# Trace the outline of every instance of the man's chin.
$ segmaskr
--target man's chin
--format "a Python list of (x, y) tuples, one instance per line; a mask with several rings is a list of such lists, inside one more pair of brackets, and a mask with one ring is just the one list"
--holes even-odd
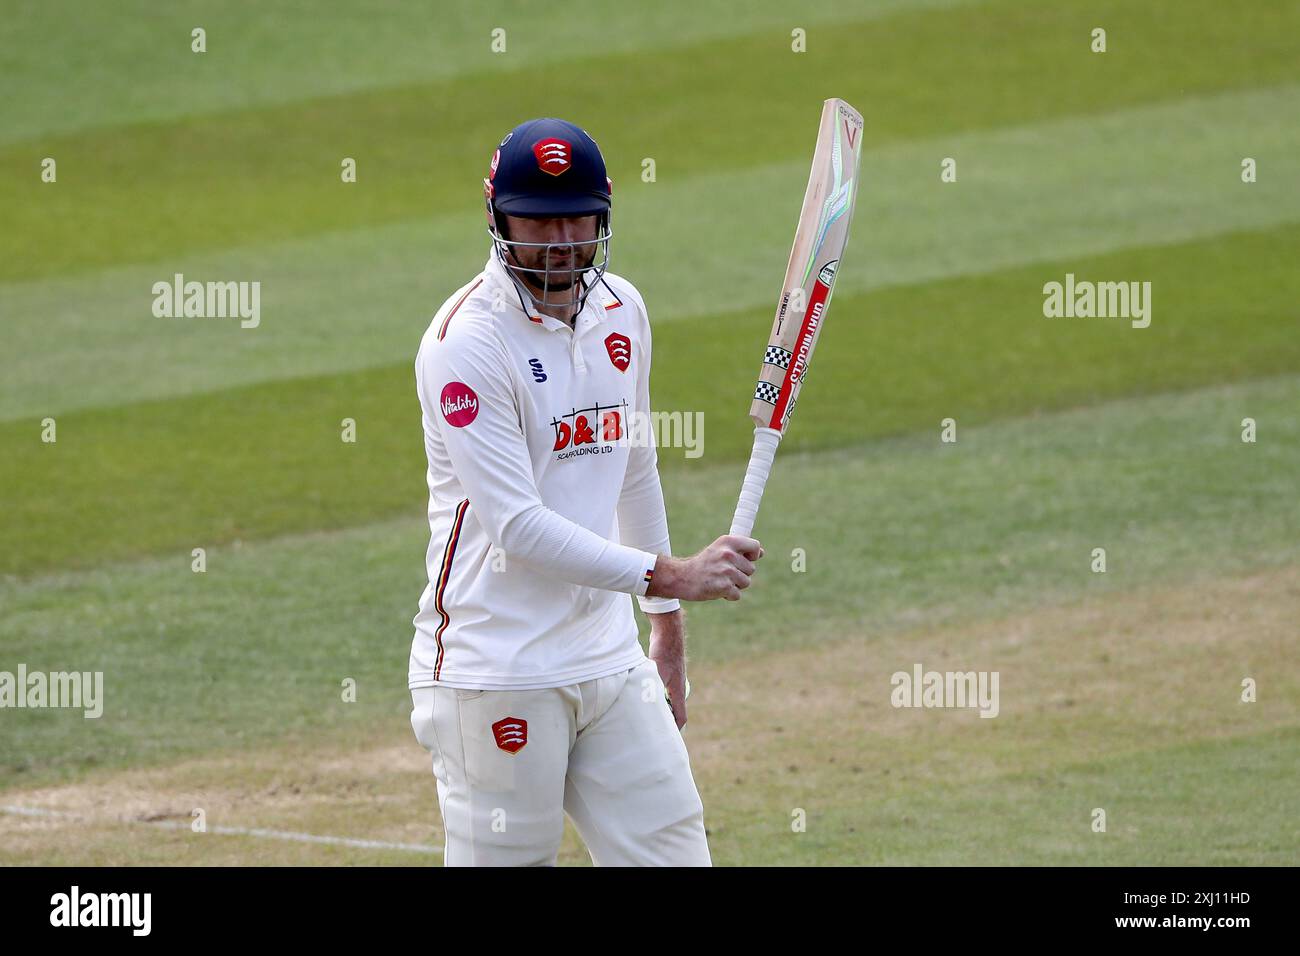
[[(568, 280), (563, 282), (552, 282), (548, 285), (543, 287), (536, 284), (532, 276), (530, 276), (524, 282), (530, 290), (536, 295), (540, 297), (544, 292), (552, 294), (560, 292), (568, 292), (574, 289), (578, 283), (572, 280)], [(569, 270), (563, 270), (567, 273)]]
[[(525, 273), (520, 270), (512, 270), (523, 284), (535, 298), (557, 305), (576, 304), (576, 295), (568, 295), (567, 300), (553, 301), (557, 293), (572, 293), (580, 283), (581, 279), (561, 281), (552, 281), (546, 288), (536, 283), (536, 277), (531, 272)], [(568, 275), (571, 271), (579, 277), (594, 267), (589, 264), (581, 269), (560, 268), (552, 267), (552, 273)]]

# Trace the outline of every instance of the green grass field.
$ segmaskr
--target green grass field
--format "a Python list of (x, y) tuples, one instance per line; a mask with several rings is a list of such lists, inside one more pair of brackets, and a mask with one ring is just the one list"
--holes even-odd
[[(726, 529), (748, 451), (747, 399), (795, 225), (821, 99), (843, 96), (867, 118), (859, 206), (826, 331), (756, 527), (769, 555), (742, 603), (691, 607), (692, 709), (687, 736), (718, 864), (1294, 864), (1300, 852), (1300, 1), (887, 0), (791, 4), (669, 0), (641, 11), (611, 4), (421, 3), (221, 3), (170, 4), (10, 4), (0, 22), (0, 335), (0, 669), (104, 671), (105, 714), (0, 708), (0, 864), (436, 863), (441, 836), (431, 773), (407, 721), (406, 665), (427, 540), (423, 452), (411, 361), (432, 313), (487, 257), (479, 183), (500, 135), (534, 114), (570, 117), (600, 141), (615, 183), (613, 268), (642, 289), (655, 324), (655, 407), (704, 413), (704, 457), (659, 452), (677, 552), (697, 550)], [(1000, 715), (891, 708), (889, 675), (914, 665), (1001, 673)], [(262, 325), (153, 317), (151, 285), (174, 275), (262, 282)], [(1043, 317), (1043, 284), (1065, 277), (1152, 283), (1152, 323)], [(207, 28), (208, 53), (190, 53), (192, 27)], [(358, 182), (340, 182), (342, 158), (358, 160)], [(358, 442), (339, 441), (341, 419), (357, 420)], [(206, 811), (209, 834), (188, 830), (194, 808)], [(587, 861), (571, 832), (561, 860)], [(1107, 53), (1090, 51), (1094, 27), (1107, 29)], [(791, 52), (792, 29), (806, 29), (807, 53)], [(286, 832), (374, 844), (301, 842)], [(196, 547), (207, 549), (207, 573), (189, 569)], [(57, 182), (41, 182), (44, 158), (57, 160)], [(43, 419), (57, 420), (57, 443), (42, 442)], [(508, 31), (505, 54), (489, 48), (496, 27)]]

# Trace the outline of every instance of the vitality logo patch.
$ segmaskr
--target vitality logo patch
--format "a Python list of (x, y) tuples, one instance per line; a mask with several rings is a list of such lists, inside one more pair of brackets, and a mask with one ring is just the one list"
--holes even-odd
[(454, 427), (464, 427), (471, 423), (476, 417), (479, 407), (478, 399), (474, 390), (464, 383), (453, 381), (444, 386), (440, 398), (440, 407), (445, 420)]

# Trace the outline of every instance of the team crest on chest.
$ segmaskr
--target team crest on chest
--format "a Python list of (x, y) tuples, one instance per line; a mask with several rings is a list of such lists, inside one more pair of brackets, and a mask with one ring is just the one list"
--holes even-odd
[(631, 358), (631, 343), (629, 337), (621, 333), (612, 333), (605, 338), (604, 343), (612, 364), (621, 372), (626, 372), (630, 364)]

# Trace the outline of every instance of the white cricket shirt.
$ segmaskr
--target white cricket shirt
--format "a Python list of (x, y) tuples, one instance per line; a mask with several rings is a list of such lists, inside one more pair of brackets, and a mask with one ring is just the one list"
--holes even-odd
[(479, 689), (524, 689), (560, 686), (614, 674), (644, 661), (630, 598), (635, 593), (647, 612), (674, 611), (677, 600), (644, 597), (658, 555), (672, 552), (653, 442), (627, 441), (631, 421), (649, 412), (650, 330), (644, 302), (630, 282), (608, 273), (592, 292), (572, 329), (566, 322), (525, 309), (506, 269), (492, 252), (482, 273), (444, 302), (423, 337), (415, 365), (428, 467), (430, 543), (427, 554), (428, 583), (421, 597), (409, 667), (409, 687), (440, 685)]

